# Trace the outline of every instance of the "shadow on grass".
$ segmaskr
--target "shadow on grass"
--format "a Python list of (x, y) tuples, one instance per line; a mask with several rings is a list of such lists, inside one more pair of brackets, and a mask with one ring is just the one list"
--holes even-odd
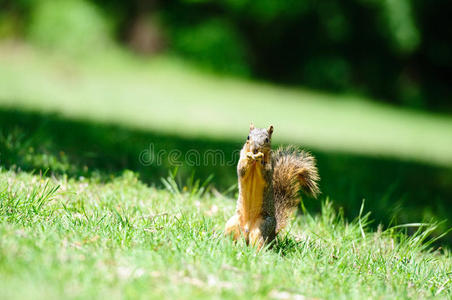
[[(171, 150), (178, 150), (172, 160), (181, 163), (179, 174), (182, 183), (194, 173), (196, 178), (203, 180), (213, 173), (215, 186), (222, 192), (236, 184), (235, 165), (238, 157), (233, 153), (242, 146), (243, 140), (231, 141), (214, 140), (203, 138), (190, 138), (97, 123), (90, 121), (74, 121), (53, 114), (35, 113), (4, 109), (0, 109), (0, 165), (7, 168), (37, 172), (48, 169), (50, 174), (58, 175), (65, 174), (71, 177), (95, 177), (104, 182), (128, 169), (138, 173), (142, 181), (152, 185), (160, 185), (160, 178), (167, 176), (170, 169), (175, 167), (168, 156)], [(317, 151), (312, 151), (317, 158), (321, 179), (322, 197), (330, 197), (336, 205), (342, 207), (347, 218), (357, 217), (363, 199), (366, 199), (365, 211), (371, 211), (376, 224), (404, 223), (447, 219), (440, 229), (444, 230), (452, 225), (452, 211), (449, 207), (452, 203), (452, 170), (399, 160)], [(152, 144), (154, 154), (165, 153), (160, 162), (154, 157), (154, 162), (148, 165), (140, 162), (140, 155), (148, 153)], [(203, 162), (202, 158), (209, 152), (215, 156), (219, 152), (211, 150), (222, 150), (226, 161), (222, 163)], [(320, 211), (320, 201), (312, 201), (305, 199), (305, 207), (312, 213)], [(198, 153), (202, 159), (199, 164), (189, 165), (185, 159), (188, 153)], [(440, 243), (452, 245), (452, 235), (448, 234)], [(197, 160), (195, 156), (189, 156), (192, 162)]]
[(311, 246), (303, 241), (297, 241), (294, 237), (290, 235), (286, 235), (286, 236), (276, 238), (273, 245), (271, 245), (271, 249), (276, 253), (280, 254), (282, 256), (287, 256), (291, 254), (299, 252), (301, 250), (306, 247), (309, 248)]

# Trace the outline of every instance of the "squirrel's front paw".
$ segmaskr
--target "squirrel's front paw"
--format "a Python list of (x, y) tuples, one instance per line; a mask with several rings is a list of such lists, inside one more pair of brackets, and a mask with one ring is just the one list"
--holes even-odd
[(254, 159), (259, 160), (264, 158), (264, 154), (261, 152), (258, 153), (254, 155)]
[(250, 160), (254, 160), (254, 154), (251, 152), (247, 152), (246, 155), (246, 157)]
[(251, 152), (247, 152), (247, 154), (246, 155), (249, 160), (259, 160), (263, 159), (264, 155), (262, 152), (256, 153), (258, 154), (254, 154)]

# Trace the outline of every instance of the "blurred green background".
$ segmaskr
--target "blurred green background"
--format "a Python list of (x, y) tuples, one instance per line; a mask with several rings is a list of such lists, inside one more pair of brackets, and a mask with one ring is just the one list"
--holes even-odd
[[(275, 125), (274, 144), (294, 143), (312, 151), (318, 158), (323, 198), (330, 197), (348, 218), (356, 216), (364, 198), (376, 224), (443, 221), (440, 231), (452, 227), (452, 70), (452, 2), (443, 0), (426, 1), (414, 0), (279, 1), (275, 0), (248, 1), (230, 0), (129, 1), (109, 0), (0, 0), (0, 166), (21, 171), (39, 172), (49, 169), (48, 175), (77, 177), (90, 176), (106, 181), (127, 169), (138, 172), (144, 182), (157, 186), (174, 166), (165, 160), (159, 165), (142, 165), (139, 155), (152, 144), (156, 151), (178, 149), (184, 154), (193, 148), (202, 153), (214, 149), (225, 151), (226, 158), (242, 146), (250, 120), (262, 126)], [(183, 164), (179, 169), (179, 180), (186, 185), (192, 176), (203, 180), (213, 173), (212, 186), (232, 197), (236, 191), (234, 166), (208, 164), (194, 167)], [(318, 211), (321, 202), (309, 201), (305, 203), (309, 210)], [(452, 237), (449, 233), (440, 243), (452, 244)]]
[(61, 1), (41, 0), (1, 0), (0, 37), (26, 37), (42, 45), (76, 52), (100, 50), (114, 40), (138, 52), (147, 54), (172, 53), (183, 57), (213, 71), (293, 85), (301, 85), (313, 88), (338, 92), (352, 92), (371, 96), (382, 101), (418, 108), (438, 109), (451, 111), (452, 88), (451, 83), (452, 52), (450, 45), (452, 38), (452, 27), (449, 20), (452, 4), (446, 0), (423, 1), (419, 0), (357, 0), (335, 1), (331, 0), (277, 1), (223, 0), (219, 1), (197, 0), (164, 1), (152, 0), (134, 0), (130, 1), (108, 0), (65, 0)]

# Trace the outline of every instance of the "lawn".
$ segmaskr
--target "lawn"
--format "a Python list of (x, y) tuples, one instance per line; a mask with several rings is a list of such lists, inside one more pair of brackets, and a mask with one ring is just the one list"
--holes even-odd
[(225, 221), (234, 211), (234, 202), (196, 188), (184, 190), (169, 177), (167, 190), (151, 188), (141, 183), (133, 173), (128, 171), (106, 184), (91, 179), (45, 178), (35, 175), (2, 170), (0, 174), (0, 235), (0, 289), (3, 298), (10, 299), (144, 298), (170, 299), (185, 298), (236, 298), (312, 299), (316, 298), (343, 299), (381, 298), (388, 299), (421, 298), (450, 299), (452, 295), (452, 258), (448, 250), (431, 250), (426, 243), (431, 227), (425, 227), (410, 237), (405, 236), (403, 228), (392, 228), (372, 232), (367, 229), (368, 217), (364, 212), (357, 220), (346, 222), (327, 202), (323, 207), (321, 215), (297, 217), (293, 224), (272, 247), (260, 252), (241, 243), (235, 244), (221, 234)]
[(59, 113), (73, 119), (85, 119), (189, 137), (205, 137), (221, 140), (236, 140), (245, 136), (250, 120), (261, 126), (268, 126), (271, 122), (275, 127), (275, 142), (301, 144), (320, 150), (387, 157), (451, 167), (452, 163), (452, 116), (416, 111), (409, 111), (354, 96), (324, 94), (301, 89), (282, 88), (262, 83), (250, 82), (201, 73), (177, 60), (165, 57), (148, 60), (116, 52), (76, 58), (54, 55), (21, 45), (0, 45), (0, 106)]
[[(452, 298), (452, 234), (443, 235), (451, 226), (452, 170), (452, 116), (406, 110), (348, 95), (333, 95), (224, 77), (199, 71), (172, 57), (146, 59), (115, 51), (81, 57), (65, 57), (20, 44), (0, 44), (0, 279), (0, 294), (7, 299), (40, 298), (45, 299), (78, 298), (272, 298), (277, 299)], [(298, 212), (291, 225), (271, 247), (260, 252), (241, 243), (235, 244), (221, 233), (225, 223), (234, 211), (237, 188), (233, 153), (242, 146), (250, 120), (260, 126), (275, 125), (274, 144), (294, 143), (311, 150), (317, 158), (323, 193), (318, 201), (304, 197), (305, 213)], [(233, 164), (204, 163), (189, 165), (185, 155), (194, 149), (201, 155), (219, 149)], [(146, 164), (139, 158), (151, 145), (154, 152), (177, 150), (181, 152), (180, 167), (166, 156), (160, 163)]]
[[(192, 176), (204, 180), (214, 174), (213, 183), (220, 192), (233, 191), (236, 183), (234, 158), (231, 164), (201, 164), (189, 168), (184, 162), (184, 155), (194, 150), (202, 155), (212, 150), (220, 150), (228, 160), (240, 146), (247, 134), (248, 122), (253, 121), (259, 126), (274, 124), (273, 144), (294, 143), (314, 152), (320, 169), (322, 198), (331, 197), (336, 208), (342, 207), (347, 218), (357, 217), (363, 198), (376, 221), (373, 226), (437, 220), (446, 220), (437, 231), (438, 235), (452, 226), (452, 212), (449, 208), (452, 194), (452, 117), (435, 113), (407, 110), (346, 95), (332, 95), (224, 77), (198, 71), (174, 58), (166, 57), (146, 59), (115, 51), (78, 57), (62, 56), (21, 44), (5, 44), (0, 45), (0, 161), (3, 166), (29, 171), (49, 170), (48, 174), (109, 178), (129, 169), (138, 173), (142, 181), (153, 186), (160, 185), (160, 178), (175, 166), (167, 157), (159, 164), (143, 165), (139, 159), (141, 153), (153, 147), (155, 152), (177, 150), (182, 152), (179, 173), (183, 179)], [(320, 212), (320, 202), (307, 201), (306, 205), (311, 212)], [(452, 233), (443, 242), (452, 245)]]

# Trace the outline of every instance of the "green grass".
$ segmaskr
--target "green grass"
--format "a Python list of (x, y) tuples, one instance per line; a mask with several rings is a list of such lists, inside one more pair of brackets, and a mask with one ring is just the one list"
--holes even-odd
[[(298, 89), (291, 89), (198, 73), (180, 62), (167, 57), (147, 60), (120, 53), (95, 54), (81, 58), (56, 56), (22, 45), (1, 44), (0, 49), (0, 229), (0, 296), (7, 299), (41, 298), (46, 299), (77, 298), (265, 298), (286, 299), (439, 298), (450, 299), (452, 295), (452, 258), (449, 250), (438, 245), (452, 245), (452, 235), (436, 240), (450, 227), (452, 216), (449, 203), (452, 196), (452, 117), (425, 112), (409, 111), (348, 96), (329, 95)], [(220, 148), (228, 158), (242, 145), (250, 119), (260, 126), (275, 124), (274, 143), (296, 143), (312, 149), (318, 161), (323, 195), (320, 201), (304, 200), (310, 214), (298, 215), (272, 247), (260, 252), (241, 243), (235, 244), (222, 234), (224, 224), (234, 211), (236, 187), (235, 166), (207, 164), (191, 167), (182, 158), (177, 179), (171, 177), (161, 180), (173, 166), (168, 160), (148, 166), (139, 162), (139, 154), (152, 143), (156, 151), (178, 149), (184, 154), (194, 148), (202, 154)], [(193, 179), (205, 179), (214, 174), (209, 186)], [(372, 223), (366, 211), (372, 211)], [(364, 211), (359, 208), (366, 198)]]
[(132, 172), (128, 171), (108, 183), (101, 183), (93, 179), (44, 178), (40, 176), (3, 170), (0, 175), (0, 292), (5, 299), (42, 299), (141, 298), (145, 299), (206, 298), (265, 298), (284, 299), (297, 297), (343, 299), (381, 298), (385, 299), (430, 298), (450, 299), (452, 295), (452, 256), (447, 250), (433, 250), (428, 247), (428, 235), (432, 228), (427, 226), (408, 238), (403, 232), (403, 228), (371, 231), (367, 228), (368, 216), (363, 214), (359, 219), (348, 223), (326, 202), (320, 215), (297, 216), (289, 230), (282, 235), (273, 247), (260, 252), (241, 243), (235, 244), (221, 233), (226, 220), (234, 212), (234, 200), (197, 189), (184, 188), (169, 178), (167, 191), (144, 186)]
[(266, 84), (249, 82), (198, 73), (175, 59), (161, 58), (148, 60), (110, 52), (74, 58), (48, 54), (22, 45), (9, 46), (4, 44), (0, 46), (0, 106), (38, 110), (44, 112), (59, 112), (65, 116), (77, 119), (81, 118), (170, 134), (174, 133), (189, 137), (206, 137), (222, 140), (232, 140), (245, 135), (250, 121), (254, 121), (258, 126), (268, 126), (271, 122), (275, 127), (275, 142), (303, 144), (319, 150), (369, 155), (417, 161), (440, 166), (452, 166), (452, 117), (419, 111), (409, 111), (351, 96), (330, 95), (299, 89), (282, 88)]
[[(143, 166), (138, 159), (141, 152), (153, 144), (156, 151), (178, 149), (184, 154), (193, 149), (202, 153), (214, 149), (222, 150), (228, 158), (238, 149), (246, 136), (249, 121), (253, 120), (258, 126), (275, 125), (274, 144), (294, 143), (314, 152), (318, 161), (323, 195), (332, 199), (336, 207), (342, 207), (347, 218), (356, 218), (362, 200), (366, 199), (368, 208), (378, 223), (393, 224), (437, 220), (447, 220), (436, 233), (438, 234), (452, 226), (452, 212), (449, 208), (452, 194), (452, 116), (406, 110), (349, 96), (331, 95), (299, 89), (292, 89), (200, 73), (178, 61), (167, 57), (148, 59), (133, 57), (123, 53), (111, 52), (74, 57), (55, 55), (21, 44), (10, 45), (3, 43), (0, 47), (0, 162), (3, 167), (29, 171), (43, 171), (49, 169), (49, 174), (73, 177), (98, 175), (105, 180), (120, 173), (126, 168), (138, 173), (144, 183), (159, 186), (159, 178), (166, 175), (171, 165), (166, 159), (161, 165)], [(189, 168), (184, 164), (179, 173), (188, 178), (194, 171), (197, 178), (205, 179), (213, 173), (215, 186), (222, 192), (236, 184), (235, 163), (230, 166), (208, 164)], [(307, 203), (309, 211), (318, 212), (321, 206), (311, 201)], [(451, 233), (440, 244), (452, 244)]]
[[(221, 150), (227, 158), (233, 157), (233, 152), (240, 148), (243, 140), (233, 141), (222, 141), (205, 138), (192, 138), (141, 130), (135, 130), (122, 126), (114, 126), (88, 121), (76, 121), (57, 115), (14, 110), (0, 109), (0, 162), (5, 168), (32, 172), (47, 172), (47, 176), (59, 176), (95, 178), (103, 182), (107, 182), (127, 169), (135, 171), (142, 182), (152, 186), (161, 187), (160, 178), (166, 176), (174, 166), (165, 156), (160, 164), (143, 165), (139, 159), (141, 151), (149, 149), (149, 144), (153, 144), (155, 154), (163, 150), (167, 153), (173, 149), (179, 149), (182, 153), (178, 175), (184, 181), (194, 176), (202, 180), (214, 175), (212, 183), (218, 190), (231, 196), (236, 190), (237, 179), (236, 174), (237, 156), (230, 165), (207, 163), (191, 166), (185, 161), (184, 156), (194, 149), (203, 156), (213, 149)], [(452, 226), (452, 212), (449, 208), (449, 201), (452, 197), (452, 173), (450, 169), (403, 161), (330, 152), (314, 151), (321, 177), (322, 198), (331, 197), (336, 208), (341, 208), (346, 218), (353, 219), (358, 215), (362, 200), (366, 198), (366, 208), (371, 211), (375, 220), (374, 227), (380, 223), (386, 226), (396, 224), (437, 220), (449, 220), (442, 223), (435, 234), (440, 234)], [(315, 213), (320, 211), (320, 202), (307, 199), (306, 206), (309, 211)], [(438, 241), (438, 245), (452, 245), (452, 233)]]

